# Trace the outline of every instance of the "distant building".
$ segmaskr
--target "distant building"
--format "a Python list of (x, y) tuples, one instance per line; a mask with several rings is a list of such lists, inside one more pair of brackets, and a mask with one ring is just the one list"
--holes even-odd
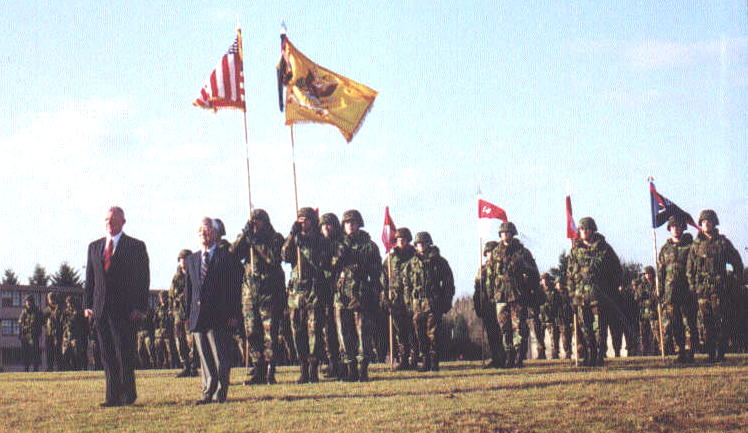
[[(9, 369), (17, 369), (21, 364), (21, 347), (19, 339), (19, 329), (18, 320), (24, 303), (24, 299), (28, 294), (34, 297), (35, 305), (43, 311), (47, 306), (47, 293), (52, 292), (58, 294), (58, 299), (63, 300), (69, 295), (77, 298), (81, 305), (85, 305), (85, 293), (83, 288), (75, 287), (42, 286), (20, 285), (0, 285), (0, 368)], [(149, 304), (152, 309), (158, 304), (158, 297), (161, 290), (151, 290), (149, 296)], [(46, 369), (46, 348), (44, 336), (40, 340), (42, 367)]]

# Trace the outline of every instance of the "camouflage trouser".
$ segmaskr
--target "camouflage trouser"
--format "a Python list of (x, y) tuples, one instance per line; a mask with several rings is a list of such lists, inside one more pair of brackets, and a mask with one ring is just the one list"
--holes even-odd
[(335, 314), (339, 340), (342, 344), (343, 348), (343, 360), (345, 364), (350, 364), (354, 362), (363, 363), (373, 362), (374, 358), (374, 352), (371, 344), (372, 340), (372, 327), (371, 312), (348, 309), (338, 305), (335, 306)]
[(502, 344), (501, 331), (500, 331), (494, 305), (492, 302), (485, 302), (486, 306), (481, 308), (480, 315), (481, 321), (487, 337), (489, 349), (491, 353), (492, 362), (499, 363), (503, 362), (505, 357), (504, 348)]
[(149, 332), (147, 331), (137, 331), (137, 347), (136, 351), (138, 359), (138, 364), (140, 368), (150, 368), (154, 363), (154, 357), (153, 342)]
[(640, 320), (639, 323), (640, 348), (639, 352), (643, 355), (652, 355), (656, 354), (658, 350), (655, 344), (656, 340), (655, 339), (654, 331), (657, 330), (652, 328), (650, 320)]
[[(532, 308), (527, 308), (528, 316), (528, 329), (532, 329), (532, 330), (536, 337), (536, 345), (538, 356), (542, 353), (544, 356), (546, 351), (545, 342), (545, 331), (544, 325), (539, 318), (539, 313), (538, 309)], [(528, 348), (524, 347), (522, 353), (526, 354)], [(529, 344), (529, 337), (528, 342)]]
[(559, 326), (554, 322), (545, 323), (545, 329), (550, 337), (551, 347), (551, 355), (552, 359), (558, 359), (560, 352), (559, 344), (561, 335)]
[(275, 311), (271, 302), (251, 302), (243, 304), (244, 323), (249, 349), (249, 354), (253, 364), (257, 364), (261, 358), (269, 364), (274, 364), (274, 351), (278, 344), (278, 337), (280, 321), (280, 311)]
[(442, 318), (442, 314), (437, 313), (430, 311), (414, 311), (413, 324), (418, 343), (419, 352), (422, 359), (435, 359), (439, 354), (438, 333)]
[(577, 308), (579, 322), (578, 327), (581, 332), (582, 342), (589, 360), (600, 359), (604, 358), (607, 347), (608, 313), (604, 306), (585, 304)]
[(417, 356), (417, 346), (412, 346), (413, 339), (415, 333), (413, 321), (413, 317), (405, 307), (402, 307), (391, 310), (394, 332), (394, 338), (396, 342), (397, 352), (401, 363), (408, 362), (410, 359), (415, 360)]
[(84, 348), (80, 339), (75, 339), (71, 340), (67, 340), (63, 342), (62, 357), (66, 369), (75, 370), (81, 370), (83, 367), (84, 361), (83, 357), (87, 355), (86, 348)]
[(323, 322), (324, 326), (324, 332), (325, 350), (327, 357), (329, 363), (338, 363), (340, 356), (340, 345), (335, 317), (335, 310), (332, 296), (330, 296), (325, 298), (323, 302), (322, 311), (324, 318)]
[(497, 313), (497, 320), (502, 333), (504, 348), (505, 352), (509, 352), (521, 354), (523, 350), (526, 351), (529, 332), (527, 321), (527, 311), (526, 307), (515, 302), (509, 303), (496, 303)]
[(38, 371), (40, 364), (40, 353), (39, 342), (38, 338), (30, 340), (23, 337), (21, 340), (21, 349), (24, 366), (27, 372), (32, 365), (34, 371)]
[(561, 345), (562, 345), (564, 353), (566, 359), (570, 359), (572, 355), (572, 342), (573, 324), (563, 321), (556, 325), (560, 332)]
[(322, 358), (324, 353), (324, 337), (323, 333), (324, 323), (324, 310), (322, 306), (319, 302), (309, 302), (307, 293), (299, 291), (289, 291), (288, 304), (294, 344), (298, 358), (300, 362), (310, 361), (313, 362)]
[(162, 368), (166, 369), (171, 368), (173, 362), (172, 345), (172, 337), (166, 333), (160, 334), (157, 330), (154, 347), (155, 350), (156, 368)]
[(62, 360), (61, 345), (56, 337), (47, 335), (45, 338), (46, 354), (46, 371), (53, 371), (56, 367), (58, 371), (62, 370)]
[(187, 320), (175, 320), (174, 329), (174, 337), (175, 339), (177, 352), (183, 369), (187, 370), (196, 369), (199, 363), (196, 358), (197, 356), (193, 341), (194, 342), (192, 334), (189, 330), (189, 324)]
[(725, 352), (727, 348), (727, 327), (725, 310), (726, 308), (718, 294), (712, 294), (707, 298), (702, 298), (698, 299), (698, 316), (699, 320), (703, 325), (705, 333), (704, 344), (706, 352), (710, 358), (720, 358)]
[(671, 334), (677, 348), (679, 354), (692, 353), (697, 352), (699, 342), (697, 326), (697, 312), (698, 308), (696, 302), (672, 302), (664, 306), (663, 317), (663, 326)]

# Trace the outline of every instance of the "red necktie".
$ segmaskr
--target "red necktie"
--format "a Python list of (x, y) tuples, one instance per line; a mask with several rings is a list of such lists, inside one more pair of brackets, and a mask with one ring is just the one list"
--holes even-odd
[(113, 253), (113, 239), (110, 238), (107, 243), (107, 244), (104, 255), (104, 268), (107, 272), (109, 268), (111, 263), (111, 257)]

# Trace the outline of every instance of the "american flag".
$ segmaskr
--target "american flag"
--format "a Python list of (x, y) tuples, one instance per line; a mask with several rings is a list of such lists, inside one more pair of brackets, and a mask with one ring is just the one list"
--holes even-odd
[(200, 91), (200, 96), (193, 102), (195, 106), (216, 111), (220, 108), (232, 108), (245, 110), (242, 44), (241, 31), (237, 29), (237, 36), (233, 44), (229, 47), (228, 52), (224, 55), (210, 75), (206, 83)]

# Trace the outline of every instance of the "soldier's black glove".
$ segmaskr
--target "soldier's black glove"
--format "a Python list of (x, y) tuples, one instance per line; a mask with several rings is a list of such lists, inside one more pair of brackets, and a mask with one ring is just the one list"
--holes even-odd
[(300, 222), (298, 221), (297, 221), (293, 223), (291, 230), (291, 235), (295, 237), (299, 235), (302, 231), (302, 226)]
[(242, 230), (243, 235), (247, 243), (251, 245), (255, 243), (256, 237), (254, 230), (254, 223), (250, 221), (248, 221), (245, 226)]

